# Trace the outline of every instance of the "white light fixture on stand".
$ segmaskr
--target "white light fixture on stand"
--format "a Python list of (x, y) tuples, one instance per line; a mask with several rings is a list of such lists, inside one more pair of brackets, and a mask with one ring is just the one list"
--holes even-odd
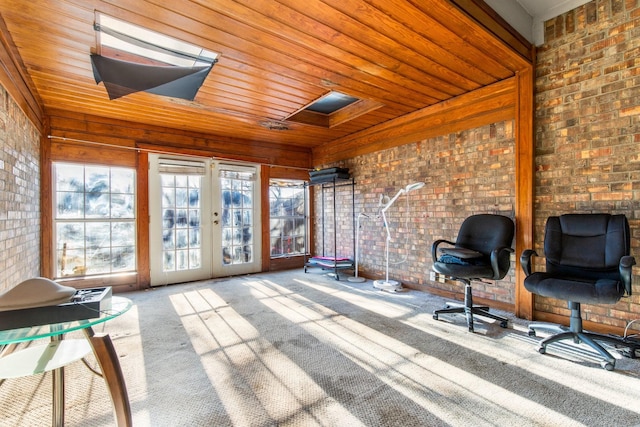
[(359, 235), (360, 223), (361, 217), (370, 218), (370, 216), (364, 213), (360, 213), (357, 218), (356, 229), (356, 236), (355, 259), (355, 269), (354, 276), (346, 278), (350, 282), (357, 282), (359, 283), (367, 281), (364, 277), (359, 277), (358, 275), (359, 263), (358, 265), (359, 259)]
[(408, 185), (404, 188), (400, 189), (396, 195), (382, 208), (381, 212), (386, 232), (385, 256), (386, 262), (386, 267), (385, 280), (376, 280), (373, 284), (375, 288), (387, 291), (395, 292), (400, 290), (403, 286), (397, 281), (393, 280), (389, 280), (389, 244), (391, 237), (386, 217), (386, 212), (397, 199), (402, 195), (421, 188), (426, 184), (423, 182), (417, 182)]

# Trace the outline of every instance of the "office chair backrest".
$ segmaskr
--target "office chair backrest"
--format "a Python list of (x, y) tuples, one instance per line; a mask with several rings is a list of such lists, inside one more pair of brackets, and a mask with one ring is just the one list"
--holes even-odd
[(464, 220), (460, 228), (456, 241), (456, 246), (467, 248), (483, 253), (485, 256), (489, 256), (492, 250), (496, 248), (505, 247), (510, 248), (514, 237), (514, 223), (510, 218), (501, 215), (483, 214), (477, 214), (469, 217)]
[(565, 214), (565, 215), (549, 217), (546, 226), (544, 245), (547, 272), (554, 275), (592, 280), (597, 278), (619, 280), (619, 264), (621, 257), (630, 253), (630, 244), (629, 225), (625, 215), (595, 214)]

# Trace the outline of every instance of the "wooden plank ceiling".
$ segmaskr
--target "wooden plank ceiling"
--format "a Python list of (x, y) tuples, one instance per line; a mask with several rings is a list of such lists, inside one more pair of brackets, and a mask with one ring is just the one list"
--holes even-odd
[[(495, 24), (494, 16), (480, 0), (303, 0), (120, 0), (76, 0), (28, 1), (0, 0), (0, 16), (45, 110), (64, 110), (232, 138), (297, 146), (312, 149), (512, 77), (531, 59), (526, 42)], [(141, 92), (110, 101), (103, 85), (95, 83), (89, 54), (96, 51), (96, 35), (93, 25), (97, 11), (217, 52), (221, 55), (193, 102)], [(369, 102), (360, 115), (329, 128), (298, 123), (286, 119), (332, 89)], [(478, 20), (494, 30), (498, 37), (490, 33)]]

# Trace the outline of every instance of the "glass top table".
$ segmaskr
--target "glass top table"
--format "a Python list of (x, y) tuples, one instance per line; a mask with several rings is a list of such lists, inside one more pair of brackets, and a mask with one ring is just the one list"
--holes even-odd
[(96, 312), (96, 318), (70, 321), (52, 324), (40, 325), (8, 330), (0, 331), (0, 345), (5, 345), (34, 340), (66, 334), (73, 331), (89, 328), (93, 326), (107, 321), (119, 316), (127, 311), (131, 308), (132, 304), (131, 300), (118, 296), (111, 296), (111, 309)]
[[(94, 332), (92, 327), (117, 317), (128, 311), (132, 306), (131, 300), (118, 296), (112, 296), (110, 309), (97, 312), (95, 318), (62, 322), (0, 331), (0, 351), (3, 347), (12, 349), (0, 357), (0, 377), (7, 378), (35, 374), (51, 370), (53, 374), (53, 400), (52, 425), (56, 427), (64, 426), (64, 371), (63, 366), (83, 358), (89, 353), (93, 352), (107, 386), (113, 404), (116, 426), (132, 426), (132, 415), (124, 378), (115, 348), (108, 334)], [(14, 352), (13, 347), (20, 343), (37, 340), (50, 337), (50, 344), (31, 346)], [(64, 335), (77, 330), (82, 330), (85, 339), (64, 339)]]

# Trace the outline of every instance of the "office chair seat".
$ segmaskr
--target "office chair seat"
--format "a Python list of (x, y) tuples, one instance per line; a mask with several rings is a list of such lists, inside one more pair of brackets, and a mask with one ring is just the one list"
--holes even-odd
[(621, 281), (607, 278), (592, 280), (578, 280), (570, 278), (565, 278), (557, 277), (552, 274), (544, 273), (537, 273), (527, 280), (527, 289), (531, 292), (538, 295), (548, 297), (569, 301), (569, 300), (589, 304), (614, 304), (624, 295), (624, 286)]

